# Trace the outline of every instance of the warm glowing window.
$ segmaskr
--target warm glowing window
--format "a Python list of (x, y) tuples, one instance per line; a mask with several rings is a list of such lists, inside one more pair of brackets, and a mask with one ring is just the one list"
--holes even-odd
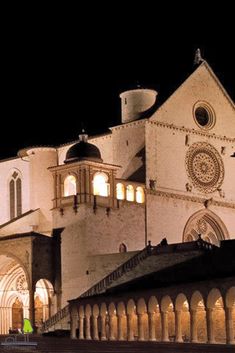
[(144, 203), (145, 199), (144, 190), (142, 187), (137, 187), (136, 190), (136, 202), (139, 203)]
[(121, 183), (117, 183), (116, 186), (116, 195), (117, 199), (122, 200), (126, 199), (125, 198), (125, 189), (123, 184)]
[(75, 176), (71, 175), (69, 175), (65, 178), (64, 183), (64, 195), (65, 197), (73, 195), (76, 195), (77, 189), (76, 184), (76, 180)]
[(96, 173), (93, 179), (93, 191), (94, 195), (105, 196), (109, 196), (109, 187), (108, 178), (107, 174), (100, 172), (98, 173)]
[(128, 185), (126, 188), (126, 200), (130, 201), (134, 201), (134, 189), (132, 185)]

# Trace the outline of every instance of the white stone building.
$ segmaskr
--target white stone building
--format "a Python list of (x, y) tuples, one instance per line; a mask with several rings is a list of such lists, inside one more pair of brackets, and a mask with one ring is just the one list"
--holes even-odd
[(202, 61), (188, 78), (160, 107), (155, 90), (139, 88), (121, 93), (122, 117), (121, 125), (111, 127), (109, 133), (88, 138), (84, 132), (78, 141), (55, 147), (30, 147), (19, 151), (17, 157), (0, 162), (0, 185), (2, 205), (0, 215), (0, 332), (5, 333), (20, 326), (22, 316), (28, 316), (38, 325), (59, 311), (59, 317), (68, 300), (76, 298), (121, 264), (147, 245), (149, 240), (153, 244), (157, 244), (165, 237), (170, 244), (197, 240), (199, 233), (205, 241), (219, 246), (221, 240), (235, 239), (235, 160), (231, 156), (235, 150), (235, 105), (206, 61)]

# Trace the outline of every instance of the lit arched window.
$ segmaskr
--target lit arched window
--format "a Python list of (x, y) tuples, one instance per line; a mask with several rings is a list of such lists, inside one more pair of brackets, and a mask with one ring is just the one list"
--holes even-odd
[(117, 183), (116, 186), (116, 195), (117, 199), (122, 200), (126, 199), (125, 198), (125, 189), (123, 184), (121, 183)]
[(95, 174), (93, 180), (93, 193), (94, 195), (105, 196), (109, 196), (109, 190), (108, 175), (104, 173), (100, 172), (99, 172)]
[(145, 199), (144, 190), (142, 187), (137, 187), (136, 190), (136, 202), (139, 203), (144, 203)]
[(76, 182), (76, 177), (73, 175), (69, 175), (65, 178), (64, 183), (64, 195), (65, 197), (73, 195), (76, 195), (77, 191)]
[(22, 184), (21, 179), (19, 175), (15, 170), (14, 172), (9, 183), (10, 206), (10, 219), (12, 219), (21, 215), (22, 213)]
[(128, 185), (126, 188), (126, 200), (130, 201), (134, 201), (134, 189), (132, 185)]
[(127, 252), (127, 246), (123, 243), (121, 243), (119, 247), (119, 252), (122, 253)]

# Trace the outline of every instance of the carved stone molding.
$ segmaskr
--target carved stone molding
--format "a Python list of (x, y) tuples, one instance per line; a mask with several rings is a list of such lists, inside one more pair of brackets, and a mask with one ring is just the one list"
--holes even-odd
[(193, 144), (188, 150), (185, 161), (187, 174), (190, 179), (195, 187), (199, 190), (205, 193), (211, 193), (217, 190), (222, 184), (224, 177), (224, 167), (222, 159), (220, 155), (215, 148), (211, 145), (207, 143), (203, 142), (199, 142)]

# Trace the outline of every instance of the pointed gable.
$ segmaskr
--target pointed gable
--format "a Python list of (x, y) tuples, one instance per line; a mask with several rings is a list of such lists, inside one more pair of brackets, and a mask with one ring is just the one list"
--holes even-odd
[[(235, 137), (235, 105), (222, 85), (219, 80), (206, 61), (204, 61), (183, 83), (153, 115), (150, 120), (161, 122), (200, 131), (207, 131), (210, 133), (222, 136), (233, 138)], [(200, 107), (200, 105), (208, 107), (211, 115), (212, 123), (207, 127), (200, 126), (195, 119), (195, 111), (196, 107)]]

